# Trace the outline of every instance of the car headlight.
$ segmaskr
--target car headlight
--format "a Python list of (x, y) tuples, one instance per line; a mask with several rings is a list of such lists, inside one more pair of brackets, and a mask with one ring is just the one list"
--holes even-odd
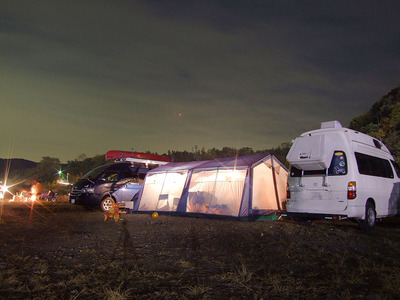
[(94, 189), (90, 187), (84, 187), (83, 189), (82, 187), (82, 192), (85, 193), (93, 193), (94, 191)]

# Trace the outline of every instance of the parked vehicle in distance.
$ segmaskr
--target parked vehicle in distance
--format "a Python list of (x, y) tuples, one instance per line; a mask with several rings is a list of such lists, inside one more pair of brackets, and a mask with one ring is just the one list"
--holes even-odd
[(83, 176), (72, 186), (72, 189), (69, 197), (70, 203), (75, 204), (82, 205), (85, 207), (93, 207), (100, 206), (103, 211), (109, 211), (114, 203), (125, 198), (122, 197), (122, 190), (121, 193), (121, 197), (113, 197), (112, 194), (122, 187), (127, 185), (128, 182), (136, 183), (136, 187), (141, 185), (148, 170), (149, 169), (142, 166), (133, 165), (128, 162), (123, 162), (104, 165), (94, 169)]
[(400, 214), (400, 171), (388, 149), (382, 142), (368, 135), (347, 128), (343, 128), (338, 121), (322, 122), (321, 129), (305, 132), (295, 139), (287, 157), (290, 166), (287, 191), (287, 213), (289, 217), (308, 219), (356, 219), (363, 230), (370, 230), (374, 228), (378, 219)]

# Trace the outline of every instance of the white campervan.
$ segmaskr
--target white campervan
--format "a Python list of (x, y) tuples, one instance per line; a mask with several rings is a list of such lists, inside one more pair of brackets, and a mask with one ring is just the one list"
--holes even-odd
[(342, 127), (338, 121), (322, 122), (320, 129), (303, 133), (300, 137), (296, 138), (287, 156), (287, 160), (291, 165), (288, 179), (287, 196), (288, 200), (287, 211), (289, 217), (313, 219), (339, 219), (352, 218), (359, 222), (361, 229), (369, 230), (375, 227), (378, 218), (396, 215), (400, 213), (400, 172), (392, 156), (386, 146), (378, 140), (368, 135)]

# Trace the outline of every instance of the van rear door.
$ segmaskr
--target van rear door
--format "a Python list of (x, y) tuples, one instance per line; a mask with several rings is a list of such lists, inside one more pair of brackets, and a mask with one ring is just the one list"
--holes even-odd
[(294, 166), (299, 169), (304, 170), (308, 170), (312, 171), (319, 170), (323, 170), (328, 168), (330, 164), (332, 156), (335, 146), (335, 140), (325, 135), (311, 135), (311, 134), (296, 138), (287, 156), (287, 160)]
[(338, 213), (347, 209), (347, 181), (346, 176), (348, 172), (346, 154), (342, 151), (338, 150), (334, 150), (330, 160), (329, 167), (325, 169), (307, 170), (301, 169), (293, 165), (291, 167), (289, 177), (290, 205), (291, 209), (301, 212), (320, 213)]

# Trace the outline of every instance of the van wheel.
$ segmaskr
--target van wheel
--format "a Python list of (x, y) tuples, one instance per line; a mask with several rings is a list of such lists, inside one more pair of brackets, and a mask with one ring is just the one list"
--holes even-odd
[(377, 220), (376, 217), (376, 212), (374, 206), (371, 202), (367, 202), (365, 209), (365, 216), (364, 220), (359, 219), (358, 221), (359, 223), (360, 229), (364, 231), (369, 231), (373, 229), (376, 225)]
[(105, 212), (111, 211), (110, 210), (112, 207), (113, 209), (113, 204), (115, 204), (115, 202), (111, 197), (108, 197), (104, 198), (101, 202), (101, 209)]

